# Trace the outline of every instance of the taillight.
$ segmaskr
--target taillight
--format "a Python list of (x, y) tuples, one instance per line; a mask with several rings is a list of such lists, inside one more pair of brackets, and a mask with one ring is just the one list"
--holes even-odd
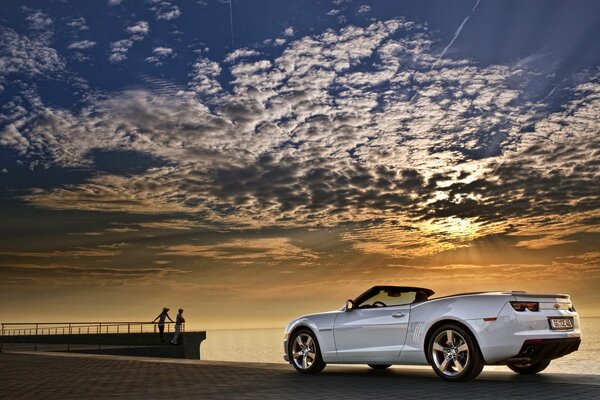
[(520, 312), (522, 312), (526, 310), (533, 311), (539, 311), (539, 303), (537, 302), (525, 302), (511, 301), (510, 303), (514, 310)]

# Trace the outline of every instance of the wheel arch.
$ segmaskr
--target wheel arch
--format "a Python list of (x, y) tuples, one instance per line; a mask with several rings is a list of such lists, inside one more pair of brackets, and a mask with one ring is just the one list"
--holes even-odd
[(428, 350), (429, 342), (435, 330), (444, 325), (448, 324), (452, 324), (457, 325), (466, 331), (471, 336), (475, 343), (485, 363), (485, 359), (479, 343), (478, 337), (470, 326), (464, 322), (459, 320), (446, 318), (441, 320), (437, 321), (430, 326), (425, 336), (424, 340), (423, 349), (427, 362), (431, 362)]

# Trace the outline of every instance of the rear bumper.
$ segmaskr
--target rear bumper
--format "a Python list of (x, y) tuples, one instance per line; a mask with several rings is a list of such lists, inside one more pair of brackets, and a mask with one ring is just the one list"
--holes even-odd
[(570, 353), (575, 351), (579, 348), (581, 341), (581, 337), (568, 337), (570, 338), (548, 339), (531, 339), (524, 342), (518, 354), (505, 361), (508, 363), (534, 363), (543, 360), (550, 360), (562, 357)]

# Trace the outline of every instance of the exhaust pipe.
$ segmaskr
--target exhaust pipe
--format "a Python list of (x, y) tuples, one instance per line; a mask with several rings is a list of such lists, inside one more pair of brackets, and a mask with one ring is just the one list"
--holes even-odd
[(525, 355), (529, 356), (533, 355), (535, 351), (535, 347), (533, 345), (529, 345), (523, 352)]

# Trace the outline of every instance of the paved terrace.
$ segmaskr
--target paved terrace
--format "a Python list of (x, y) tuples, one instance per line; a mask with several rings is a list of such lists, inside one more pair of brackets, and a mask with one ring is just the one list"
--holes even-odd
[(452, 384), (439, 380), (431, 371), (421, 368), (414, 369), (399, 367), (384, 371), (374, 371), (365, 366), (328, 366), (321, 374), (312, 376), (300, 375), (287, 365), (233, 363), (187, 360), (173, 360), (97, 355), (85, 355), (62, 353), (6, 353), (0, 354), (0, 399), (166, 399), (174, 398), (207, 399), (364, 399), (523, 399), (600, 399), (600, 375), (577, 375), (543, 374), (530, 377), (501, 372), (484, 372), (475, 382)]

